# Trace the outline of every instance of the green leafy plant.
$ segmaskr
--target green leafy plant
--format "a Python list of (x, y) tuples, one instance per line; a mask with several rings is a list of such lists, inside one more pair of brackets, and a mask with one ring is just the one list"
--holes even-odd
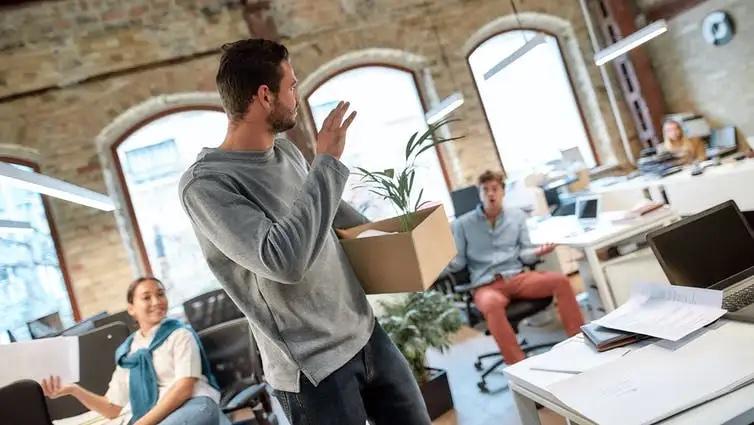
[(381, 302), (384, 312), (379, 318), (379, 322), (407, 360), (417, 381), (421, 383), (427, 381), (426, 358), (426, 350), (431, 347), (443, 351), (449, 348), (451, 344), (449, 337), (460, 329), (462, 322), (462, 318), (460, 312), (444, 294), (436, 291), (426, 291), (411, 294), (399, 301), (391, 302)]
[(405, 148), (405, 154), (406, 166), (401, 170), (389, 169), (381, 171), (370, 171), (357, 166), (358, 174), (363, 184), (355, 187), (368, 187), (370, 192), (390, 202), (399, 213), (402, 232), (411, 230), (413, 222), (413, 214), (430, 201), (423, 201), (423, 189), (419, 190), (418, 195), (414, 195), (415, 190), (416, 160), (423, 153), (440, 144), (460, 139), (465, 136), (451, 137), (440, 137), (436, 134), (440, 128), (459, 119), (446, 119), (430, 125), (421, 135), (416, 131), (409, 139)]

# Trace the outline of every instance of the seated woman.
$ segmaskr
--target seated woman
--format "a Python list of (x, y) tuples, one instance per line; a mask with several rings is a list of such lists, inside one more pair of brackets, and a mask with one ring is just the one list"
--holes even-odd
[(664, 146), (665, 150), (672, 153), (678, 157), (683, 164), (690, 164), (696, 161), (702, 161), (706, 159), (706, 152), (704, 144), (701, 140), (694, 138), (689, 139), (685, 137), (683, 129), (679, 122), (668, 118), (663, 124), (663, 130)]
[(128, 312), (138, 323), (139, 329), (127, 338), (115, 353), (117, 365), (105, 396), (92, 393), (76, 384), (62, 385), (58, 376), (43, 380), (42, 385), (46, 397), (55, 398), (67, 395), (73, 396), (89, 409), (95, 411), (108, 418), (118, 417), (124, 406), (130, 403), (132, 415), (129, 423), (140, 425), (160, 424), (164, 425), (185, 424), (217, 425), (229, 423), (218, 407), (219, 393), (204, 352), (195, 333), (177, 320), (166, 318), (168, 304), (162, 283), (157, 278), (143, 277), (131, 283), (127, 292)]

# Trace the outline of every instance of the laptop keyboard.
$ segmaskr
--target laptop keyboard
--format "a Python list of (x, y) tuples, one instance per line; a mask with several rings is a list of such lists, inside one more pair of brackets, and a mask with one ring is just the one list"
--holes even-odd
[(724, 298), (722, 307), (730, 312), (734, 312), (749, 305), (754, 304), (754, 280), (748, 286), (734, 293), (725, 296)]

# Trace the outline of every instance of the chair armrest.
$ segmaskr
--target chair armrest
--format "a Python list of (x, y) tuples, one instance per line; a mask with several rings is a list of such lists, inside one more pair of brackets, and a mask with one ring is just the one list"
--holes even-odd
[(254, 403), (249, 403), (253, 400), (257, 399), (266, 389), (266, 384), (255, 384), (239, 392), (222, 407), (222, 412), (227, 413), (247, 407), (253, 407)]

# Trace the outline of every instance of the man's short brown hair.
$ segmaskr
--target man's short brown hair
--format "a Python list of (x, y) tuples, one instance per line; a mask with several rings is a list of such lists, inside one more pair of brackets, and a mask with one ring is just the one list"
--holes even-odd
[(478, 185), (481, 186), (485, 183), (491, 181), (497, 181), (504, 190), (505, 187), (504, 177), (503, 173), (497, 172), (491, 170), (487, 170), (478, 177)]

